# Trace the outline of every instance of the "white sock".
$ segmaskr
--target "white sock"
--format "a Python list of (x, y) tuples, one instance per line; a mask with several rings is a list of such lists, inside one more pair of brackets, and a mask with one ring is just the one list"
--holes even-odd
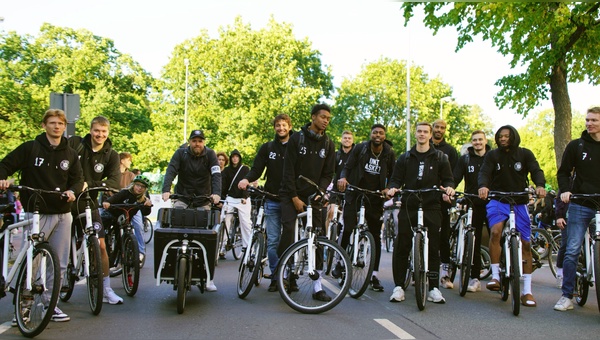
[(373, 271), (372, 276), (378, 276), (378, 271)]
[(103, 286), (106, 291), (107, 288), (111, 288), (110, 283), (110, 276), (107, 276), (103, 278)]
[(563, 268), (557, 268), (557, 276), (563, 276)]
[(499, 271), (500, 273), (499, 263), (495, 263), (497, 264), (491, 264), (492, 274), (492, 279), (500, 280)]
[(320, 291), (322, 290), (321, 279), (322, 270), (317, 270), (317, 273), (319, 273), (319, 278), (313, 282), (313, 288), (315, 293)]
[(523, 274), (523, 278), (524, 278), (523, 282), (523, 286), (522, 295), (531, 294), (532, 292), (531, 290), (532, 274)]
[(442, 277), (448, 276), (448, 272), (449, 264), (443, 263), (441, 265), (441, 270), (440, 277), (444, 278)]

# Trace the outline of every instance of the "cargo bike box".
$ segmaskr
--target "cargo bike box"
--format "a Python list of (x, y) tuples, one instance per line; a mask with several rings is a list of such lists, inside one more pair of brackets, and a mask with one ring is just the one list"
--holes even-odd
[(158, 286), (161, 282), (174, 283), (176, 277), (178, 259), (184, 248), (192, 262), (192, 283), (204, 285), (214, 277), (214, 270), (217, 242), (217, 231), (213, 229), (218, 218), (218, 211), (206, 211), (190, 209), (161, 208), (158, 213), (157, 224), (155, 232), (154, 273)]

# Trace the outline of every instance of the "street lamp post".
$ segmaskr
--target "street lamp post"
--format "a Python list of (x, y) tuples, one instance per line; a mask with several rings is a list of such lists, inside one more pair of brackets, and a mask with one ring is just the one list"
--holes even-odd
[(446, 100), (448, 102), (453, 101), (452, 98), (453, 97), (448, 96), (440, 99), (440, 119), (443, 119), (443, 104)]
[(184, 144), (186, 142), (187, 134), (187, 122), (188, 112), (187, 114), (188, 106), (188, 73), (189, 59), (185, 58), (184, 60), (185, 68), (185, 92), (184, 113), (184, 123), (183, 136), (183, 140)]

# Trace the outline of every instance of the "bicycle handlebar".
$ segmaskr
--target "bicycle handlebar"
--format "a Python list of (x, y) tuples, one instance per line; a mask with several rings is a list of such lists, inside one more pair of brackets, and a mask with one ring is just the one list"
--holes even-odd
[(198, 199), (211, 199), (211, 195), (199, 195), (193, 194), (189, 195), (183, 194), (170, 194), (169, 198), (174, 199), (187, 199), (191, 200)]
[(250, 186), (249, 185), (246, 189), (248, 192), (263, 195), (270, 198), (274, 199), (278, 199), (279, 197), (279, 196), (258, 188)]
[(298, 178), (303, 180), (305, 181), (315, 188), (315, 189), (322, 198), (325, 195), (318, 185), (310, 179), (302, 175), (299, 175)]
[(358, 192), (362, 194), (368, 195), (372, 195), (377, 196), (381, 198), (385, 198), (385, 196), (382, 192), (378, 191), (373, 191), (359, 187), (354, 185), (349, 184), (348, 183), (347, 188), (350, 191), (354, 191)]
[(10, 185), (7, 189), (7, 190), (16, 191), (28, 191), (32, 192), (36, 194), (43, 194), (41, 193), (48, 194), (57, 194), (61, 195), (64, 193), (58, 190), (50, 190), (38, 189), (30, 187), (23, 185)]
[(576, 199), (574, 200), (579, 200), (585, 202), (589, 202), (596, 206), (597, 209), (600, 209), (600, 201), (597, 199), (600, 198), (600, 194), (596, 193), (594, 194), (571, 194), (570, 197), (571, 200)]

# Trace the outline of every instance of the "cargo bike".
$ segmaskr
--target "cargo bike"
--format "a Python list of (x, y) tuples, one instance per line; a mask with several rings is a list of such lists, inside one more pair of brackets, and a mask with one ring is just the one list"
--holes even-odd
[(204, 293), (206, 286), (214, 277), (215, 258), (217, 254), (217, 241), (219, 214), (219, 210), (196, 210), (193, 203), (206, 198), (206, 196), (188, 196), (172, 194), (171, 199), (185, 199), (192, 202), (189, 209), (173, 208), (161, 208), (158, 212), (157, 223), (155, 231), (154, 273), (157, 287), (162, 283), (172, 284), (177, 293), (177, 313), (182, 314), (185, 308), (186, 293), (191, 290), (193, 286), (198, 286), (201, 293)]

